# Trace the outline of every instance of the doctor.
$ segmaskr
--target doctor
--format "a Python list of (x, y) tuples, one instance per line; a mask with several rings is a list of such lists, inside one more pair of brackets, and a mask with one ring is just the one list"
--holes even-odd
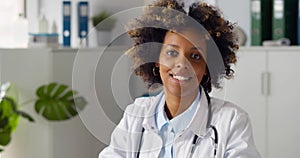
[(218, 9), (205, 3), (195, 3), (188, 7), (188, 11), (183, 10), (184, 5), (172, 0), (159, 0), (146, 9), (141, 18), (135, 20), (128, 28), (128, 34), (134, 41), (133, 47), (126, 52), (134, 59), (136, 74), (142, 77), (144, 81), (148, 83), (150, 88), (158, 83), (162, 84), (162, 90), (158, 95), (136, 99), (134, 103), (128, 106), (122, 119), (112, 134), (110, 145), (99, 154), (99, 158), (188, 158), (192, 157), (203, 158), (215, 157), (222, 158), (260, 158), (255, 146), (250, 121), (247, 113), (237, 106), (229, 102), (210, 97), (209, 93), (213, 86), (217, 88), (221, 87), (220, 80), (225, 77), (230, 78), (234, 73), (230, 66), (236, 62), (235, 52), (238, 48), (233, 31), (234, 25), (222, 17)]

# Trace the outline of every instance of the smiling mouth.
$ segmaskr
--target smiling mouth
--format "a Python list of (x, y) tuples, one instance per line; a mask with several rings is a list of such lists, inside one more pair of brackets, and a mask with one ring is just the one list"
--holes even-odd
[(187, 81), (192, 79), (192, 77), (185, 77), (183, 76), (170, 74), (170, 76), (174, 78), (175, 79), (179, 80), (180, 81)]

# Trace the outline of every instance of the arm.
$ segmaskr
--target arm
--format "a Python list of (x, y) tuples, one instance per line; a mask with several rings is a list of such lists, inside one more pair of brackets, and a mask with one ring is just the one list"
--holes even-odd
[(111, 136), (111, 138), (110, 145), (102, 150), (100, 153), (98, 158), (125, 158), (126, 156), (126, 151), (125, 149), (127, 144), (127, 140), (126, 129), (128, 129), (127, 120), (127, 118), (125, 114), (124, 115), (120, 122), (114, 130)]
[(232, 119), (232, 121), (230, 125), (229, 133), (227, 139), (227, 143), (226, 150), (224, 156), (226, 158), (260, 158), (260, 156), (256, 148), (253, 137), (252, 129), (249, 117), (246, 113), (241, 113)]

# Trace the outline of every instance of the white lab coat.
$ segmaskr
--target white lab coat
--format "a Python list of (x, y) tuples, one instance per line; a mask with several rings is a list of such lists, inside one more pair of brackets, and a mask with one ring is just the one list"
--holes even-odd
[[(134, 103), (128, 106), (125, 111), (124, 116), (112, 134), (110, 145), (107, 147), (99, 154), (99, 158), (136, 158), (137, 153), (140, 143), (140, 158), (157, 158), (162, 147), (162, 140), (158, 133), (158, 130), (156, 126), (154, 112), (159, 100), (163, 93), (162, 93), (157, 96), (140, 98), (136, 99)], [(261, 158), (256, 148), (253, 140), (252, 129), (248, 115), (246, 112), (231, 103), (213, 98), (211, 99), (212, 113), (211, 125), (215, 126), (218, 132), (219, 142), (217, 148), (217, 158)], [(211, 128), (206, 128), (208, 119), (208, 103), (203, 91), (202, 91), (199, 105), (191, 122), (185, 130), (180, 133), (175, 137), (173, 149), (175, 158), (189, 158), (191, 153), (192, 143), (195, 134), (199, 136), (199, 142), (196, 147), (193, 156), (195, 158), (206, 158), (213, 157), (214, 147), (214, 134)], [(141, 139), (142, 128), (144, 129), (142, 140)]]

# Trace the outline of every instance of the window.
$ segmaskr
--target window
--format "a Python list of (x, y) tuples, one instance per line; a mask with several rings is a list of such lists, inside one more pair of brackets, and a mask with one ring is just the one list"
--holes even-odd
[[(26, 0), (7, 0), (5, 1), (1, 1), (0, 10), (0, 39), (0, 48), (24, 47), (25, 45), (24, 41), (27, 36), (26, 36), (24, 31), (26, 30), (26, 35), (27, 33), (28, 28), (27, 24), (26, 19), (22, 18), (19, 18), (19, 14), (24, 12), (24, 5)], [(27, 46), (27, 41), (26, 44)]]

